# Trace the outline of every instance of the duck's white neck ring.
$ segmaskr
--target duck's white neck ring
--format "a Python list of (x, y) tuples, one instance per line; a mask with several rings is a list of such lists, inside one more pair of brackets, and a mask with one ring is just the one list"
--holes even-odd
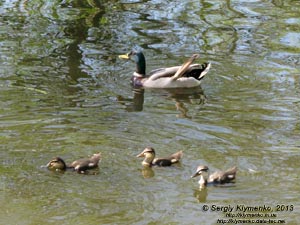
[(140, 74), (136, 72), (135, 73), (134, 71), (133, 76), (142, 78), (143, 77), (145, 76), (142, 74)]

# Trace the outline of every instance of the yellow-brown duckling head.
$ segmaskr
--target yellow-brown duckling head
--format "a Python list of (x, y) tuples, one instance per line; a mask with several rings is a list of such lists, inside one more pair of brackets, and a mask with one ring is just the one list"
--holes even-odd
[(196, 172), (190, 177), (193, 178), (199, 176), (200, 176), (199, 185), (200, 185), (200, 189), (205, 187), (206, 186), (208, 181), (209, 175), (208, 173), (209, 169), (208, 167), (204, 165), (200, 165), (199, 167), (198, 165)]
[(54, 158), (46, 165), (49, 170), (60, 171), (65, 171), (67, 168), (66, 164), (63, 159), (59, 157), (56, 157)]
[(152, 166), (152, 163), (155, 157), (155, 151), (154, 149), (150, 147), (146, 147), (141, 153), (136, 156), (136, 157), (140, 158), (144, 157), (144, 161), (143, 159), (142, 165), (147, 166)]

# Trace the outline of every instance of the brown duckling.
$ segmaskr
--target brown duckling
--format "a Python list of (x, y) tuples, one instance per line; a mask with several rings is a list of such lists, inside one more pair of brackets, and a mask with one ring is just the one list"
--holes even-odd
[(47, 168), (51, 170), (60, 171), (64, 171), (68, 169), (72, 169), (76, 171), (81, 173), (89, 169), (92, 169), (97, 167), (99, 162), (101, 158), (101, 153), (98, 153), (94, 154), (89, 158), (79, 159), (75, 161), (68, 165), (66, 164), (62, 158), (58, 157), (53, 158), (47, 165)]
[(225, 171), (217, 171), (210, 175), (209, 176), (208, 170), (210, 169), (206, 166), (200, 165), (197, 169), (195, 174), (190, 177), (193, 178), (199, 176), (200, 176), (199, 185), (200, 183), (200, 189), (206, 187), (208, 183), (209, 184), (219, 184), (232, 183), (234, 182), (236, 177), (237, 168), (236, 166), (229, 169)]
[(168, 157), (162, 158), (155, 158), (155, 151), (153, 148), (149, 147), (147, 147), (139, 154), (135, 157), (143, 157), (145, 158), (142, 163), (143, 166), (150, 166), (150, 167), (155, 165), (158, 166), (170, 166), (175, 163), (179, 162), (183, 155), (183, 152), (181, 151), (178, 152), (173, 154)]
[(46, 166), (49, 170), (61, 171), (65, 171), (67, 168), (67, 166), (63, 159), (59, 157), (56, 157), (52, 159)]

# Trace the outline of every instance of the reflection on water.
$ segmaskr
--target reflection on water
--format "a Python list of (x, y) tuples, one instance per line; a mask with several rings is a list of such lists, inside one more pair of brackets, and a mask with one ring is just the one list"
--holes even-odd
[(150, 178), (154, 177), (155, 173), (153, 169), (151, 168), (153, 167), (149, 167), (145, 166), (142, 168), (142, 174), (144, 178)]
[[(158, 90), (152, 89), (153, 92), (167, 100), (170, 100), (176, 103), (174, 108), (180, 113), (176, 116), (179, 118), (192, 118), (188, 114), (188, 108), (187, 104), (196, 104), (203, 105), (205, 102), (205, 96), (203, 91), (200, 86), (196, 88), (186, 89), (180, 89), (176, 88), (170, 89), (160, 89)], [(132, 92), (133, 92), (133, 98), (126, 98), (120, 95), (117, 96), (117, 100), (121, 105), (125, 105), (126, 111), (131, 112), (138, 112), (143, 110), (144, 98), (145, 89), (141, 88), (134, 88)], [(150, 92), (146, 94), (151, 94)]]
[(208, 188), (204, 188), (200, 189), (195, 189), (194, 192), (194, 197), (197, 199), (199, 203), (205, 203), (207, 200), (208, 192)]
[(119, 95), (118, 97), (117, 95), (117, 99), (120, 104), (125, 105), (125, 107), (126, 111), (131, 112), (138, 112), (143, 110), (144, 98), (144, 89), (140, 88), (138, 89), (133, 89), (133, 98), (131, 99), (127, 99)]
[(188, 115), (188, 110), (189, 104), (197, 104), (202, 105), (205, 103), (205, 99), (206, 97), (201, 87), (199, 85), (199, 87), (192, 89), (179, 89), (169, 90), (169, 96), (166, 98), (170, 99), (175, 102), (175, 105), (176, 109), (180, 114), (177, 115), (178, 118), (187, 118), (191, 119), (192, 117)]
[[(1, 202), (0, 224), (51, 224), (55, 223), (74, 224), (199, 224), (215, 224), (218, 213), (207, 212), (202, 214), (200, 205), (195, 203), (195, 199), (217, 205), (234, 204), (274, 206), (279, 203), (299, 205), (299, 188), (295, 183), (300, 172), (299, 148), (300, 144), (299, 67), (300, 63), (299, 44), (299, 1), (290, 0), (256, 1), (233, 0), (223, 1), (97, 1), (31, 1), (13, 0), (0, 3), (0, 135), (1, 145), (0, 182)], [(141, 47), (147, 55), (147, 64), (149, 71), (156, 68), (182, 64), (183, 59), (197, 52), (203, 60), (212, 62), (213, 66), (198, 90), (186, 94), (180, 90), (132, 90), (130, 83), (132, 67), (119, 62), (118, 55), (136, 46)], [(240, 168), (237, 183), (231, 188), (208, 187), (207, 192), (193, 191), (197, 181), (187, 181), (195, 165), (209, 164), (212, 170), (235, 164)], [(52, 157), (58, 155), (68, 159), (81, 157), (96, 151), (103, 151), (103, 160), (96, 176), (81, 176), (75, 173), (52, 173), (40, 167)], [(140, 170), (140, 164), (135, 161), (134, 150), (153, 145), (163, 155), (172, 154), (174, 149), (182, 149), (186, 153), (181, 165), (165, 169), (153, 168), (153, 172)], [(296, 213), (282, 213), (277, 216), (291, 224), (300, 224)], [(247, 170), (260, 172), (249, 174)], [(284, 182), (277, 177), (284, 177)]]

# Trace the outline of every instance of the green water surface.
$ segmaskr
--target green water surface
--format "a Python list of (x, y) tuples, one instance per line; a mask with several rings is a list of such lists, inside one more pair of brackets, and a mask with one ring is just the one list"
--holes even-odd
[[(214, 211), (212, 206), (265, 206), (273, 208), (274, 220), (281, 220), (288, 224), (300, 224), (299, 206), (300, 142), (300, 1), (284, 0), (170, 1), (75, 1), (0, 1), (0, 202), (1, 206), (0, 224), (24, 225), (57, 224), (134, 224), (138, 225), (171, 224), (218, 224), (218, 219), (228, 219), (224, 211)], [(127, 52), (133, 48), (143, 49), (147, 61), (147, 70), (181, 64), (194, 53), (200, 53), (199, 62), (211, 61), (212, 68), (203, 81), (200, 88), (188, 91), (146, 90), (133, 90), (130, 84), (130, 78), (134, 70), (133, 62), (120, 61), (117, 56)], [(53, 156), (60, 156), (68, 162), (101, 151), (103, 157), (97, 175), (82, 175), (70, 172), (54, 173), (43, 167)], [(226, 169), (234, 165), (238, 166), (237, 183), (230, 187), (209, 187), (203, 191), (199, 191), (197, 180), (190, 178), (199, 164), (205, 164), (213, 171)], [(154, 168), (150, 170), (142, 170), (141, 160), (135, 157), (147, 146), (153, 146), (160, 157), (181, 150), (185, 151), (181, 164), (168, 168)], [(203, 211), (203, 204), (209, 205), (209, 211)], [(277, 205), (285, 207), (278, 210)]]

